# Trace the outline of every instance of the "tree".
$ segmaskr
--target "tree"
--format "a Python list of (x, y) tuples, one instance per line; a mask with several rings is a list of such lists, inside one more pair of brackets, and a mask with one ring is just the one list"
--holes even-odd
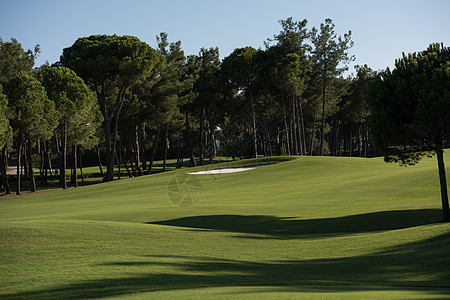
[(103, 124), (105, 134), (107, 171), (103, 181), (113, 180), (114, 174), (114, 162), (116, 150), (118, 126), (120, 111), (126, 98), (126, 94), (130, 87), (144, 78), (151, 76), (153, 69), (163, 60), (157, 51), (135, 37), (131, 36), (103, 35), (94, 35), (89, 37), (80, 38), (70, 47), (64, 49), (60, 61), (62, 65), (70, 68), (83, 78), (96, 94), (100, 109), (104, 119)]
[[(272, 52), (279, 57), (275, 59), (272, 74), (274, 83), (281, 91), (281, 98), (284, 118), (287, 149), (287, 153), (305, 154), (306, 150), (306, 146), (304, 138), (304, 133), (302, 101), (301, 97), (306, 87), (307, 73), (311, 67), (306, 53), (311, 49), (305, 42), (309, 35), (306, 27), (307, 23), (306, 18), (302, 21), (295, 21), (291, 18), (278, 21), (283, 29), (279, 34), (274, 36), (274, 40), (278, 43), (270, 48), (268, 52)], [(291, 111), (290, 130), (288, 129), (286, 111), (285, 96), (291, 96)]]
[(45, 67), (39, 72), (41, 73), (42, 83), (45, 88), (49, 99), (55, 103), (58, 114), (58, 125), (59, 136), (61, 141), (60, 166), (61, 183), (64, 190), (67, 186), (66, 177), (67, 140), (69, 135), (73, 136), (72, 140), (76, 140), (76, 145), (86, 142), (85, 139), (90, 140), (94, 134), (96, 129), (92, 124), (98, 124), (103, 119), (95, 112), (98, 112), (98, 107), (95, 102), (93, 94), (83, 80), (75, 74), (75, 72), (65, 67)]
[[(193, 104), (199, 114), (199, 119), (200, 127), (199, 131), (200, 141), (200, 164), (203, 165), (204, 145), (209, 145), (209, 163), (211, 163), (216, 155), (216, 129), (219, 122), (222, 118), (224, 112), (223, 101), (223, 97), (221, 91), (223, 85), (222, 85), (219, 68), (220, 64), (219, 52), (218, 48), (210, 48), (208, 49), (202, 48), (199, 53), (198, 60), (200, 68), (199, 73), (199, 77), (194, 87), (195, 90), (198, 91), (198, 95)], [(205, 142), (204, 137), (208, 136)]]
[[(330, 78), (341, 75), (347, 68), (346, 65), (354, 57), (349, 57), (347, 50), (353, 46), (353, 42), (351, 40), (351, 30), (346, 35), (345, 33), (343, 39), (340, 35), (338, 38), (334, 30), (335, 25), (333, 24), (331, 19), (327, 19), (320, 25), (320, 33), (315, 27), (311, 31), (311, 40), (313, 45), (312, 56), (313, 63), (316, 73), (322, 84), (322, 121), (320, 141), (320, 155), (323, 155), (324, 151), (324, 138), (325, 130), (326, 108), (326, 90), (330, 82)], [(341, 63), (345, 64), (342, 67), (338, 67)]]
[(450, 221), (450, 216), (445, 168), (443, 154), (445, 143), (450, 136), (450, 48), (437, 44), (431, 44), (426, 51), (405, 55), (396, 61), (394, 70), (392, 72), (388, 69), (377, 77), (370, 85), (370, 96), (369, 103), (371, 107), (370, 126), (379, 147), (384, 148), (386, 152), (385, 161), (398, 162), (403, 165), (415, 164), (425, 155), (436, 154), (439, 174), (443, 215), (444, 221)]
[(9, 121), (6, 114), (7, 106), (8, 102), (6, 96), (2, 93), (3, 89), (2, 90), (2, 85), (0, 85), (0, 148), (3, 148), (5, 145), (10, 136), (11, 132), (11, 128), (9, 125)]
[(244, 90), (250, 98), (250, 102), (252, 113), (252, 125), (253, 153), (254, 157), (257, 157), (257, 145), (256, 124), (256, 120), (254, 104), (254, 95), (256, 91), (256, 83), (258, 72), (257, 58), (258, 50), (248, 46), (247, 47), (235, 49), (229, 56), (225, 57), (221, 65), (222, 74), (239, 89)]
[[(12, 129), (9, 125), (9, 121), (7, 117), (7, 106), (8, 102), (6, 96), (2, 92), (2, 85), (0, 85), (0, 149), (3, 149), (5, 146), (12, 133)], [(6, 165), (6, 156), (3, 152), (0, 158), (0, 173), (2, 180), (0, 186), (3, 186), (7, 194), (11, 193), (9, 192), (9, 184), (7, 180)]]
[[(34, 65), (34, 61), (39, 52), (39, 45), (36, 45), (34, 51), (29, 50), (25, 51), (16, 39), (12, 38), (10, 42), (4, 42), (0, 37), (0, 85), (3, 85), (4, 90), (9, 81), (21, 71), (31, 72)], [(9, 192), (9, 184), (6, 178), (7, 156), (6, 158), (7, 146), (5, 142), (1, 149), (1, 157), (2, 163), (0, 163), (1, 173), (6, 175), (2, 175), (7, 194)], [(8, 128), (5, 124), (4, 129)]]
[[(6, 92), (9, 102), (11, 117), (10, 121), (12, 126), (16, 132), (17, 142), (17, 185), (16, 194), (20, 194), (20, 175), (21, 153), (22, 147), (26, 137), (30, 147), (32, 142), (41, 137), (48, 138), (49, 133), (52, 132), (56, 125), (55, 121), (55, 113), (54, 102), (48, 100), (45, 90), (37, 79), (31, 73), (25, 72), (21, 72), (9, 81), (7, 87)], [(30, 174), (32, 182), (32, 191), (36, 190), (35, 189), (32, 165), (30, 161)]]
[(25, 71), (30, 72), (34, 65), (34, 61), (40, 50), (39, 44), (35, 46), (34, 52), (30, 50), (25, 51), (20, 44), (16, 39), (12, 38), (10, 42), (4, 42), (0, 37), (0, 83), (5, 87), (8, 81), (15, 76), (21, 71)]

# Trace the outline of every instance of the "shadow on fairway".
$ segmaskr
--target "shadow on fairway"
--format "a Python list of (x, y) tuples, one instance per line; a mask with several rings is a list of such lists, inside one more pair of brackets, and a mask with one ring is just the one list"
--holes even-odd
[[(104, 268), (113, 270), (122, 269), (122, 277), (80, 281), (47, 289), (37, 290), (16, 294), (1, 295), (5, 299), (73, 299), (96, 298), (149, 291), (157, 291), (200, 288), (265, 286), (262, 292), (330, 292), (335, 293), (353, 291), (406, 291), (421, 292), (430, 296), (447, 297), (450, 293), (450, 268), (450, 258), (447, 247), (450, 243), (450, 232), (418, 242), (406, 243), (399, 246), (360, 256), (321, 259), (299, 260), (284, 260), (257, 262), (225, 259), (195, 255), (162, 255), (142, 254), (134, 260), (124, 261), (114, 260), (94, 266), (98, 268)], [(165, 272), (161, 274), (161, 266), (168, 267)]]
[[(388, 230), (394, 230), (430, 224), (434, 223), (441, 218), (441, 210), (435, 209), (423, 209), (421, 210), (405, 210), (387, 211), (372, 213), (347, 216), (334, 218), (314, 219), (281, 218), (273, 216), (259, 215), (212, 215), (188, 217), (170, 220), (147, 223), (154, 224), (201, 229), (215, 230), (229, 232), (255, 234), (265, 235), (270, 238), (297, 238), (315, 237), (318, 235), (323, 235), (327, 236)], [(260, 236), (248, 236), (248, 238), (265, 238)]]

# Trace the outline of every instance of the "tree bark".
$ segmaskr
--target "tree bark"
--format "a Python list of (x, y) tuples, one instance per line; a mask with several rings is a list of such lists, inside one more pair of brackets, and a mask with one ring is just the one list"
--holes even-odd
[(188, 143), (190, 159), (190, 167), (194, 167), (196, 166), (196, 162), (194, 157), (192, 141), (191, 139), (190, 132), (189, 113), (186, 111), (185, 115), (186, 119), (186, 138)]
[(40, 141), (37, 142), (38, 146), (38, 150), (40, 157), (40, 172), (41, 184), (44, 184), (45, 182), (44, 178), (45, 160), (45, 153), (44, 149), (45, 147), (45, 143)]
[(84, 177), (83, 170), (82, 153), (81, 146), (78, 146), (79, 156), (79, 161), (80, 171), (81, 179), (82, 181), (81, 183), (84, 187)]
[(104, 177), (103, 168), (101, 161), (100, 150), (97, 144), (96, 148), (98, 163), (99, 168), (101, 176), (102, 177)]
[[(136, 177), (136, 172), (133, 164), (132, 157), (135, 156), (131, 153), (132, 154), (127, 155), (130, 163), (130, 168), (131, 166), (133, 176)], [(129, 147), (126, 147), (126, 153), (130, 152), (130, 151)]]
[(29, 178), (28, 160), (27, 155), (27, 146), (26, 142), (25, 135), (24, 134), (23, 139), (22, 156), (23, 154), (22, 161), (22, 165), (24, 173), (24, 178), (27, 179)]
[(140, 148), (140, 156), (142, 164), (142, 170), (146, 170), (147, 166), (147, 164), (145, 152), (145, 140), (146, 136), (145, 131), (145, 125), (146, 124), (142, 123), (140, 125), (139, 135), (140, 143), (139, 142)]
[(77, 147), (76, 145), (72, 145), (73, 159), (73, 179), (74, 187), (76, 188), (78, 187), (77, 170)]
[(253, 144), (254, 150), (253, 148), (254, 156), (256, 159), (258, 154), (257, 149), (257, 144), (256, 125), (256, 120), (254, 104), (253, 93), (252, 89), (250, 87), (250, 96), (252, 115), (252, 130), (253, 140)]
[(106, 162), (106, 166), (107, 170), (105, 175), (103, 179), (103, 181), (112, 181), (114, 176), (114, 157), (112, 148), (111, 131), (111, 123), (107, 115), (104, 119), (104, 124), (105, 138), (106, 144), (105, 142)]
[(284, 98), (284, 96), (282, 92), (282, 96), (283, 112), (284, 120), (285, 130), (286, 146), (287, 154), (290, 155), (291, 155), (290, 141), (289, 136), (289, 129), (287, 123), (287, 118), (285, 105)]
[(349, 149), (349, 157), (352, 157), (353, 145), (353, 121), (351, 121), (350, 124), (350, 132)]
[(200, 147), (199, 152), (199, 163), (200, 165), (204, 165), (204, 141), (203, 137), (205, 136), (204, 131), (204, 108), (202, 107), (200, 111), (199, 138), (200, 139), (199, 146)]
[[(323, 82), (322, 95), (322, 122), (321, 126), (320, 145), (320, 156), (323, 156), (324, 150), (324, 137), (325, 117), (325, 110), (326, 86), (326, 74), (324, 74)], [(326, 65), (325, 68), (326, 70)]]
[(314, 106), (313, 121), (311, 132), (310, 150), (310, 154), (311, 156), (313, 155), (314, 145), (314, 141), (315, 127), (317, 112), (317, 106)]
[(4, 189), (7, 195), (11, 193), (10, 188), (9, 182), (7, 176), (7, 154), (6, 156), (7, 145), (5, 145), (2, 149), (1, 158), (0, 167), (3, 183)]
[(216, 156), (216, 147), (215, 134), (215, 130), (216, 128), (214, 122), (213, 123), (211, 119), (209, 122), (209, 127), (210, 135), (209, 133), (210, 141), (210, 151), (209, 164), (212, 164), (214, 159)]
[(157, 131), (157, 133), (154, 146), (150, 163), (147, 171), (147, 175), (150, 175), (151, 173), (154, 161), (157, 148), (158, 142), (159, 144), (160, 133), (160, 129), (158, 126)]
[(450, 222), (450, 214), (448, 196), (447, 185), (445, 168), (443, 154), (443, 150), (441, 145), (439, 145), (436, 150), (437, 159), (438, 163), (438, 168), (440, 183), (441, 197), (442, 203), (443, 217), (443, 221), (448, 222)]
[[(141, 175), (141, 156), (140, 158), (141, 149), (139, 141), (139, 125), (136, 125), (135, 128), (135, 143), (134, 147), (135, 151), (135, 160), (136, 168), (138, 171), (139, 175)], [(142, 168), (145, 170), (145, 167)]]
[(45, 183), (47, 184), (48, 183), (47, 170), (48, 168), (48, 171), (51, 177), (52, 180), (53, 178), (53, 173), (52, 168), (51, 159), (49, 151), (50, 145), (49, 146), (49, 141), (46, 141), (45, 144), (45, 153), (47, 165), (46, 163)]
[(28, 159), (29, 173), (31, 185), (30, 191), (33, 192), (37, 191), (36, 190), (36, 184), (34, 176), (33, 164), (32, 159), (32, 152), (31, 141), (29, 137), (28, 139), (28, 149), (27, 153), (28, 155)]
[(22, 147), (23, 133), (22, 129), (19, 129), (18, 137), (17, 142), (17, 161), (16, 180), (16, 186), (17, 184), (16, 191), (16, 195), (20, 195), (21, 189), (21, 180), (20, 173), (21, 163)]
[[(132, 176), (128, 167), (127, 161), (126, 159), (127, 155), (126, 150), (124, 154), (124, 150), (123, 143), (122, 139), (120, 139), (119, 144), (120, 149), (119, 150), (120, 160), (124, 162), (124, 165), (126, 169), (128, 177), (131, 178)], [(126, 157), (125, 158), (125, 159), (122, 158)]]
[(118, 178), (116, 179), (120, 180), (121, 178), (121, 161), (120, 163), (119, 157), (117, 153), (117, 150), (115, 153), (115, 159), (118, 166)]
[(64, 122), (62, 129), (62, 132), (61, 137), (62, 135), (61, 142), (61, 161), (60, 168), (61, 184), (63, 189), (67, 188), (66, 176), (67, 158), (67, 126)]
[(296, 121), (296, 117), (295, 110), (296, 112), (295, 105), (295, 97), (293, 93), (291, 101), (292, 101), (292, 103), (291, 126), (291, 136), (293, 136), (293, 151), (295, 151), (295, 155), (298, 155), (299, 153), (299, 142), (298, 138), (297, 131), (298, 128), (296, 127), (297, 123)]
[(166, 170), (166, 164), (168, 151), (169, 145), (169, 137), (168, 139), (169, 133), (169, 125), (170, 124), (166, 123), (165, 128), (165, 147), (164, 151), (163, 168), (163, 172), (167, 171)]

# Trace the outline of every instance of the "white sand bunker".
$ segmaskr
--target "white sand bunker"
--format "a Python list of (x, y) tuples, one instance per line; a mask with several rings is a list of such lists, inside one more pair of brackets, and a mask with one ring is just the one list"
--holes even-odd
[(268, 165), (261, 165), (259, 166), (246, 167), (234, 168), (228, 168), (211, 170), (194, 172), (188, 173), (189, 174), (196, 174), (194, 175), (201, 174), (219, 174), (232, 173), (245, 171), (254, 169), (266, 166)]

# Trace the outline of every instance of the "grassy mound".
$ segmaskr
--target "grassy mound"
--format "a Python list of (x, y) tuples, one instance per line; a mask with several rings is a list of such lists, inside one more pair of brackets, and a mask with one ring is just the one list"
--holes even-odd
[[(189, 171), (206, 169), (199, 167), (71, 189), (0, 199), (0, 281), (0, 298), (90, 298), (120, 296), (133, 299), (186, 297), (191, 298), (233, 297), (242, 298), (267, 297), (280, 298), (316, 297), (337, 298), (446, 298), (450, 292), (450, 250), (450, 224), (439, 223), (441, 216), (436, 163), (434, 159), (426, 159), (416, 166), (406, 168), (384, 163), (382, 159), (318, 157), (303, 157), (241, 173), (205, 175), (187, 175)], [(170, 193), (186, 198), (196, 198), (189, 206), (175, 205)], [(244, 162), (250, 165), (271, 163), (259, 160)], [(222, 167), (239, 167), (238, 163), (228, 162)]]

